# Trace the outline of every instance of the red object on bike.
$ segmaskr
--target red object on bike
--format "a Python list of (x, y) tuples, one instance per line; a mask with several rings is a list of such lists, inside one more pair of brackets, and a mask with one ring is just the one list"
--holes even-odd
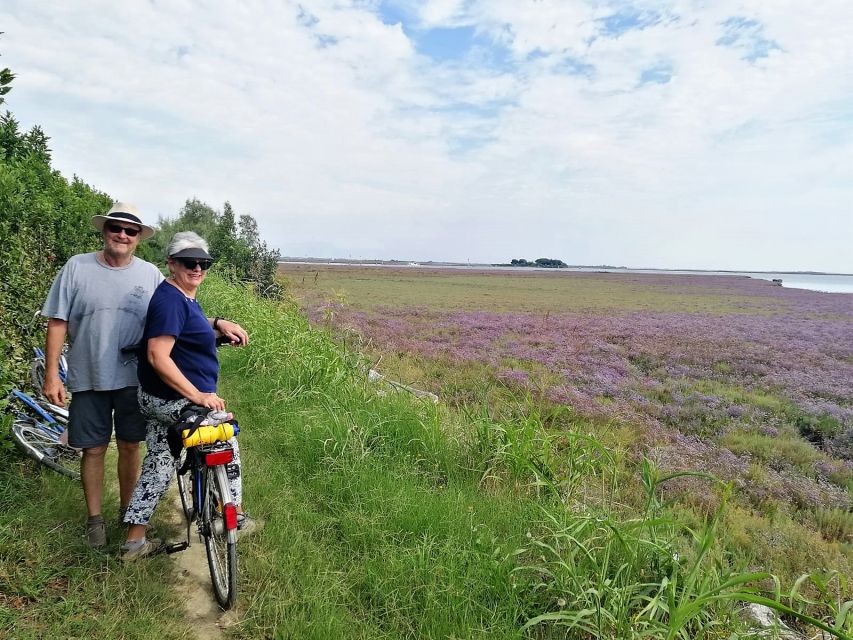
[(236, 506), (232, 503), (226, 503), (223, 507), (226, 530), (232, 530), (237, 528), (237, 515)]
[(233, 450), (229, 449), (206, 454), (205, 459), (206, 465), (210, 467), (228, 463), (233, 460)]

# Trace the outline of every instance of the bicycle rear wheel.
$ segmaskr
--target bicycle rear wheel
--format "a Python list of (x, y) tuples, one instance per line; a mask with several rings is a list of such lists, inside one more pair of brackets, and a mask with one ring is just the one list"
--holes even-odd
[(237, 574), (236, 529), (227, 530), (223, 513), (226, 503), (232, 502), (230, 487), (224, 466), (217, 466), (208, 469), (205, 485), (204, 505), (202, 506), (203, 528), (208, 562), (216, 599), (223, 609), (230, 609), (236, 600), (237, 590)]
[(35, 420), (19, 417), (14, 420), (12, 426), (12, 434), (14, 442), (26, 455), (39, 462), (56, 472), (74, 479), (79, 479), (80, 452), (66, 445), (60, 443), (56, 435), (40, 426)]
[(176, 471), (177, 487), (185, 517), (191, 522), (193, 519), (193, 500), (192, 493), (191, 470), (187, 470), (184, 474), (177, 473), (184, 467), (188, 453), (186, 449), (182, 449), (179, 459), (176, 462)]

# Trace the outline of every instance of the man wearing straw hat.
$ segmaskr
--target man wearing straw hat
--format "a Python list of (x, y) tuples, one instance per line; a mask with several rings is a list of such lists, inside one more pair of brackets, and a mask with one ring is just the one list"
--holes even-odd
[(143, 223), (139, 211), (132, 204), (116, 202), (106, 214), (93, 216), (92, 224), (102, 234), (104, 245), (100, 251), (73, 256), (55, 278), (42, 311), (48, 319), (44, 395), (50, 402), (62, 406), (66, 400), (66, 391), (59, 377), (58, 360), (67, 334), (70, 339), (67, 384), (72, 395), (69, 424), (69, 445), (82, 449), (81, 477), (88, 515), (85, 538), (90, 547), (100, 547), (106, 543), (106, 529), (101, 511), (105, 455), (114, 427), (118, 452), (117, 468), (121, 507), (125, 508), (138, 477), (140, 464), (139, 442), (145, 439), (145, 423), (139, 411), (136, 396), (138, 382), (135, 363), (120, 349), (140, 341), (150, 297), (164, 277), (156, 266), (134, 256), (138, 243), (154, 235), (154, 229)]

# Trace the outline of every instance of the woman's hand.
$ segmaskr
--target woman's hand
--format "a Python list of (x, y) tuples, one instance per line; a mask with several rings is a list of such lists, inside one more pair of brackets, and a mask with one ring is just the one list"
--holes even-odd
[(217, 328), (218, 332), (229, 340), (233, 346), (244, 346), (248, 344), (249, 338), (248, 333), (237, 323), (224, 319), (220, 319), (217, 323)]
[(193, 403), (209, 409), (225, 411), (225, 401), (215, 393), (205, 393), (199, 392), (196, 397), (190, 399)]

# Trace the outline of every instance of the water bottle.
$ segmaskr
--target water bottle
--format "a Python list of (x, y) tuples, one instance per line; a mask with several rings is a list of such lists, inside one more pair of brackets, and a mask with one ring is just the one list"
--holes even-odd
[(223, 423), (216, 426), (199, 426), (193, 433), (188, 429), (182, 431), (183, 443), (185, 447), (192, 447), (204, 444), (210, 444), (219, 441), (225, 441), (239, 433), (239, 428), (236, 423)]

